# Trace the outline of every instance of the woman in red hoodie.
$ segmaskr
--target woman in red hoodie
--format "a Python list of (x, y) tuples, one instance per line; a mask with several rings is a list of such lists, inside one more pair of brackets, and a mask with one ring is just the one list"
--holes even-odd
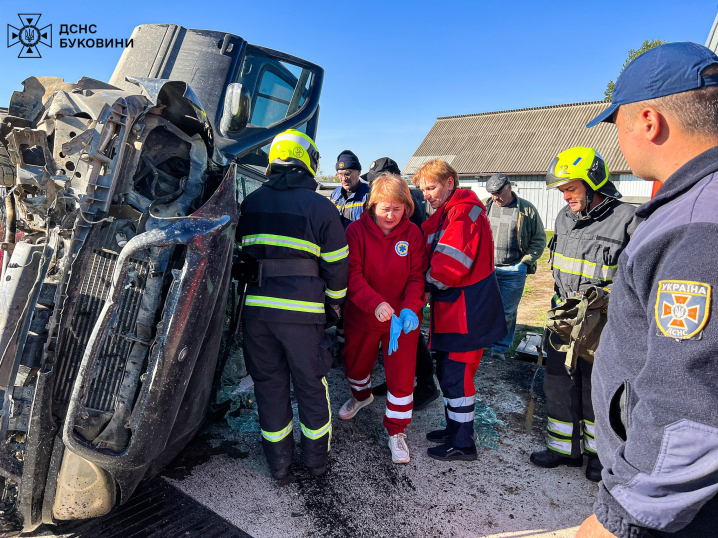
[(473, 460), (477, 458), (473, 429), (475, 398), (474, 376), (482, 356), (482, 348), (500, 339), (507, 334), (502, 301), (494, 270), (492, 234), (485, 207), (472, 190), (458, 189), (458, 177), (456, 171), (442, 159), (433, 159), (424, 164), (415, 174), (414, 183), (422, 189), (425, 199), (435, 211), (422, 225), (426, 238), (426, 247), (429, 258), (429, 269), (426, 274), (426, 287), (431, 299), (430, 347), (437, 359), (437, 374), (444, 397), (447, 428), (427, 433), (427, 439), (439, 445), (428, 449), (428, 456), (440, 460)]
[(404, 430), (411, 421), (419, 319), (423, 305), (424, 281), (427, 264), (427, 259), (423, 236), (419, 228), (408, 219), (415, 210), (408, 185), (400, 176), (386, 173), (373, 182), (370, 198), (360, 219), (350, 224), (345, 233), (349, 249), (349, 280), (345, 310), (345, 340), (344, 355), (347, 377), (353, 396), (343, 405), (339, 413), (340, 418), (346, 420), (353, 418), (360, 409), (372, 403), (374, 398), (371, 391), (371, 373), (377, 361), (380, 341), (384, 351), (384, 363), (388, 393), (383, 423), (390, 436), (389, 445), (394, 463), (407, 463), (410, 459)]

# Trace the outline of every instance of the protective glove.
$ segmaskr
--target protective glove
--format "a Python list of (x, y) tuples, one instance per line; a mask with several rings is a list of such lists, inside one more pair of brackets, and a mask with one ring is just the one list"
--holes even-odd
[(407, 334), (412, 331), (418, 328), (419, 324), (419, 320), (417, 315), (411, 310), (406, 308), (401, 310), (400, 316), (400, 320), (404, 330), (405, 334)]
[(398, 340), (401, 333), (403, 327), (400, 319), (393, 313), (392, 316), (390, 331), (390, 340), (388, 353), (390, 356), (393, 352), (398, 350)]

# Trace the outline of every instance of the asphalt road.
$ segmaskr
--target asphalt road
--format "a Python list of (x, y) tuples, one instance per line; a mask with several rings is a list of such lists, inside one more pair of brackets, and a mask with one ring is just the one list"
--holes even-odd
[[(545, 425), (541, 390), (531, 431), (526, 432), (525, 412), (533, 366), (510, 359), (502, 362), (483, 361), (476, 378), (478, 393), (507, 425), (496, 427), (500, 437), (497, 450), (480, 448), (478, 461), (445, 463), (427, 457), (425, 433), (440, 426), (444, 410), (439, 400), (416, 414), (407, 432), (412, 461), (405, 465), (392, 464), (383, 425), (384, 399), (380, 398), (350, 421), (337, 420), (337, 412), (349, 394), (341, 369), (333, 369), (328, 377), (334, 422), (329, 471), (317, 480), (309, 477), (301, 465), (296, 465), (297, 483), (280, 488), (271, 481), (258, 434), (238, 434), (221, 421), (208, 426), (164, 475), (165, 480), (254, 538), (287, 537), (388, 537), (392, 536), (505, 537), (573, 536), (576, 526), (591, 513), (597, 486), (586, 480), (580, 468), (538, 469), (528, 462), (530, 451), (542, 448)], [(382, 373), (380, 365), (374, 372), (378, 378)], [(299, 424), (293, 430), (298, 441)]]

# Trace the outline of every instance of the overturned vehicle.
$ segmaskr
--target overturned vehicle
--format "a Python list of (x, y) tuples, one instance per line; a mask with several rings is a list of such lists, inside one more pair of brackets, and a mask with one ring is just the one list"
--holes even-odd
[(52, 78), (28, 78), (0, 116), (0, 228), (3, 252), (0, 300), (0, 530), (31, 530), (39, 525), (100, 516), (127, 500), (141, 481), (158, 473), (192, 439), (204, 420), (221, 366), (218, 352), (230, 293), (239, 201), (261, 183), (271, 138), (289, 127), (316, 136), (323, 69), (300, 59), (253, 45), (232, 34), (187, 29), (173, 25), (143, 25), (133, 31), (134, 48), (125, 50), (109, 83), (83, 78), (75, 84)]

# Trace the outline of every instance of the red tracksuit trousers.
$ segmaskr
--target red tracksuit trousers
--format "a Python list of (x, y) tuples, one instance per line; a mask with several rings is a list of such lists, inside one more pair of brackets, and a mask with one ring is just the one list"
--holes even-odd
[(371, 393), (371, 373), (378, 359), (378, 350), (380, 341), (384, 352), (384, 365), (388, 392), (383, 423), (390, 436), (404, 432), (407, 425), (412, 421), (413, 397), (419, 328), (407, 334), (402, 333), (398, 341), (398, 350), (388, 355), (390, 335), (387, 321), (387, 332), (373, 332), (362, 330), (345, 320), (345, 336), (344, 357), (347, 378), (354, 398), (359, 401), (367, 400)]

